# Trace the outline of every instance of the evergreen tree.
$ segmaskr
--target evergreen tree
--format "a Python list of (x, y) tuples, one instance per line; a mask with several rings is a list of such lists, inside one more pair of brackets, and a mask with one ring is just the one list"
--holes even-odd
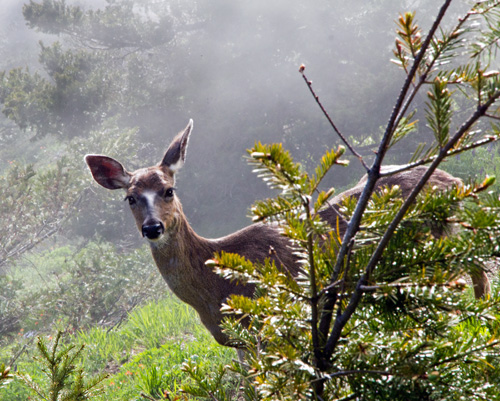
[[(334, 191), (320, 192), (317, 187), (329, 169), (340, 169), (343, 148), (327, 152), (313, 174), (308, 174), (280, 144), (264, 145), (257, 143), (250, 153), (251, 163), (267, 183), (282, 192), (277, 198), (255, 203), (252, 211), (256, 220), (279, 224), (285, 235), (292, 239), (302, 261), (303, 271), (296, 280), (270, 263), (255, 265), (236, 255), (222, 254), (209, 263), (227, 278), (256, 284), (259, 289), (254, 299), (233, 296), (223, 309), (231, 316), (226, 325), (227, 332), (247, 350), (246, 365), (233, 366), (253, 390), (251, 399), (406, 400), (479, 400), (499, 398), (500, 358), (499, 294), (497, 289), (480, 301), (462, 293), (466, 283), (460, 278), (464, 273), (478, 274), (500, 254), (499, 192), (489, 192), (493, 177), (443, 191), (436, 188), (423, 189), (432, 172), (447, 158), (500, 139), (498, 104), (500, 96), (499, 71), (489, 69), (498, 45), (499, 3), (494, 1), (476, 3), (449, 31), (439, 27), (451, 1), (445, 1), (427, 35), (422, 35), (413, 13), (404, 13), (398, 20), (398, 36), (394, 52), (396, 63), (405, 70), (407, 77), (378, 148), (374, 162), (370, 167), (359, 157), (367, 172), (366, 184), (358, 199), (348, 198), (336, 206), (348, 220), (346, 231), (330, 226), (319, 217)], [(427, 91), (427, 124), (434, 134), (434, 142), (428, 146), (419, 146), (407, 164), (387, 171), (380, 168), (388, 150), (397, 142), (419, 134), (420, 128), (413, 118), (412, 103), (420, 91)], [(377, 181), (397, 172), (408, 171), (426, 164), (429, 168), (404, 200), (397, 186), (375, 192)], [(198, 394), (208, 382), (188, 364), (185, 368), (201, 386), (185, 389)], [(476, 106), (466, 115), (455, 113), (452, 105), (473, 101)], [(461, 229), (447, 235), (435, 235), (452, 223)], [(302, 66), (300, 70), (320, 105)], [(357, 156), (355, 148), (345, 139), (347, 147)], [(248, 324), (239, 324), (243, 316)], [(332, 122), (332, 127), (344, 138)]]

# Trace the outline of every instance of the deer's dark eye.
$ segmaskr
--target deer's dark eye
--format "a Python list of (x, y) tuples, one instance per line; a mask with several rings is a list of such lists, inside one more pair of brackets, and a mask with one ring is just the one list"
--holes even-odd
[(166, 199), (173, 197), (174, 193), (174, 188), (168, 188), (165, 192), (165, 198), (168, 198)]
[(126, 195), (125, 200), (128, 200), (129, 204), (129, 205), (133, 205), (136, 204), (136, 199), (132, 196), (127, 196)]

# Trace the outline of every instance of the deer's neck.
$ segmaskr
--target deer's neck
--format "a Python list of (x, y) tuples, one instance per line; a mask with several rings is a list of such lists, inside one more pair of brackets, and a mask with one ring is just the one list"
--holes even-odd
[(227, 296), (225, 289), (227, 282), (205, 265), (206, 260), (213, 258), (214, 253), (219, 250), (213, 241), (198, 236), (190, 226), (185, 217), (181, 215), (174, 227), (165, 233), (164, 239), (157, 244), (153, 243), (151, 247), (152, 254), (160, 272), (172, 291), (182, 300), (188, 303), (197, 309), (208, 303), (216, 302), (219, 309), (219, 303)]
[(164, 237), (157, 243), (152, 243), (151, 248), (153, 256), (158, 267), (163, 275), (168, 277), (176, 272), (180, 269), (185, 273), (192, 271), (197, 271), (204, 270), (205, 256), (208, 260), (212, 248), (209, 240), (203, 238), (197, 235), (190, 226), (184, 216), (178, 218), (178, 222), (174, 226), (166, 231)]
[(217, 241), (206, 239), (198, 236), (192, 229), (183, 215), (174, 229), (166, 233), (166, 239), (158, 244), (152, 244), (151, 249), (153, 257), (160, 272), (170, 288), (180, 299), (193, 307), (198, 313), (202, 322), (208, 329), (219, 343), (226, 344), (227, 338), (222, 332), (219, 325), (222, 318), (220, 307), (231, 294), (241, 292), (245, 286), (238, 286), (234, 283), (224, 279), (205, 265), (206, 260), (213, 258), (214, 253), (222, 250)]

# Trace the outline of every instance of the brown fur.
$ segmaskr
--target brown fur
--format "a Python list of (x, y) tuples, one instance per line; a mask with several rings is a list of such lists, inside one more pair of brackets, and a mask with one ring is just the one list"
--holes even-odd
[(139, 230), (144, 232), (144, 227), (161, 223), (165, 231), (157, 238), (148, 238), (154, 260), (160, 272), (172, 291), (183, 301), (192, 306), (199, 314), (202, 322), (220, 344), (229, 345), (227, 336), (221, 331), (220, 324), (223, 316), (220, 310), (223, 303), (233, 294), (253, 296), (254, 286), (228, 281), (217, 274), (204, 263), (220, 252), (236, 253), (254, 262), (263, 262), (267, 257), (275, 261), (276, 265), (296, 273), (297, 264), (290, 247), (290, 242), (275, 229), (263, 224), (255, 224), (219, 239), (206, 239), (197, 235), (190, 226), (183, 212), (181, 203), (175, 195), (168, 197), (164, 196), (166, 190), (173, 189), (175, 182), (175, 173), (183, 164), (192, 123), (172, 141), (162, 161), (159, 165), (138, 170), (131, 173), (126, 171), (120, 163), (108, 157), (96, 155), (87, 155), (85, 159), (96, 181), (108, 189), (125, 189), (127, 198), (134, 200), (131, 209)]
[[(364, 175), (354, 187), (339, 194), (330, 200), (330, 205), (321, 212), (321, 217), (333, 225), (338, 223), (340, 235), (343, 236), (347, 228), (348, 221), (342, 215), (339, 208), (341, 203), (349, 197), (353, 197), (358, 200), (367, 182), (367, 175)], [(418, 166), (413, 169), (395, 174), (391, 176), (382, 177), (377, 181), (376, 190), (386, 187), (399, 186), (403, 199), (407, 198), (425, 173), (428, 168), (424, 166)], [(440, 190), (450, 189), (456, 186), (464, 185), (461, 180), (442, 170), (437, 169), (431, 176), (426, 185), (427, 188), (436, 188)], [(475, 297), (479, 298), (484, 296), (490, 292), (490, 283), (485, 271), (481, 271), (471, 276)], [(383, 166), (382, 172), (394, 170), (401, 166)], [(438, 236), (443, 235), (442, 230), (432, 230), (433, 235)]]
[[(202, 322), (220, 344), (229, 345), (227, 336), (221, 331), (220, 324), (223, 316), (220, 310), (222, 304), (234, 293), (252, 297), (255, 287), (225, 280), (204, 263), (220, 252), (236, 253), (254, 262), (262, 262), (267, 258), (274, 260), (278, 267), (286, 269), (294, 275), (298, 270), (297, 260), (293, 254), (289, 240), (272, 227), (261, 224), (255, 224), (222, 238), (216, 239), (206, 239), (197, 235), (190, 226), (183, 212), (180, 200), (174, 195), (175, 174), (183, 165), (192, 124), (192, 120), (186, 128), (174, 138), (161, 162), (156, 166), (146, 168), (130, 173), (117, 161), (106, 156), (94, 155), (87, 155), (85, 159), (95, 180), (107, 189), (125, 189), (138, 228), (149, 241), (153, 257), (160, 272), (171, 289), (180, 299), (193, 307), (199, 314)], [(366, 181), (366, 176), (352, 189), (336, 196), (329, 207), (322, 211), (322, 217), (334, 227), (339, 226), (341, 235), (345, 232), (347, 222), (338, 209), (340, 202), (348, 196), (359, 197)], [(381, 179), (378, 184), (378, 188), (387, 185), (399, 185), (405, 198), (426, 169), (418, 168), (409, 172)], [(447, 188), (461, 181), (441, 171), (436, 171), (430, 181), (429, 185)]]
[[(207, 260), (213, 258), (215, 253), (225, 252), (238, 254), (254, 262), (263, 261), (267, 258), (274, 259), (278, 267), (282, 261), (288, 269), (296, 264), (290, 252), (288, 241), (274, 230), (264, 225), (252, 225), (225, 237), (212, 240), (200, 237), (192, 230), (184, 217), (175, 232), (170, 234), (168, 242), (159, 246), (151, 245), (153, 257), (163, 277), (173, 292), (183, 301), (191, 305), (199, 314), (202, 322), (219, 343), (227, 345), (228, 339), (222, 332), (219, 326), (223, 316), (220, 310), (222, 304), (233, 294), (243, 295), (251, 297), (254, 291), (254, 286), (244, 285), (224, 279), (204, 264)], [(270, 252), (271, 245), (279, 258), (279, 262)]]
[[(347, 228), (347, 222), (339, 209), (342, 202), (349, 197), (359, 199), (367, 181), (367, 175), (364, 175), (354, 187), (335, 196), (329, 201), (329, 207), (325, 208), (321, 213), (321, 217), (332, 224), (337, 224), (337, 218), (339, 221), (340, 232), (343, 234)], [(406, 199), (426, 171), (428, 167), (419, 166), (411, 170), (380, 178), (377, 182), (376, 189), (377, 190), (387, 187), (399, 186), (403, 199)], [(443, 171), (438, 169), (433, 174), (427, 183), (427, 187), (436, 187), (440, 189), (449, 189), (456, 185), (462, 185), (461, 180)], [(389, 171), (399, 166), (384, 166), (381, 171)]]

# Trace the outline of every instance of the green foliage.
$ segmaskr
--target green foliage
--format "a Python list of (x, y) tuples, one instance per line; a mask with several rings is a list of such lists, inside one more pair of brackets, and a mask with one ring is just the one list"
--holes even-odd
[(61, 2), (50, 0), (45, 0), (41, 3), (37, 3), (31, 0), (29, 4), (25, 4), (23, 8), (23, 13), (30, 27), (39, 29), (49, 33), (60, 33), (60, 32), (68, 29), (71, 24), (79, 23), (82, 18), (82, 13), (79, 7), (74, 7), (66, 5), (65, 2)]
[(0, 364), (0, 389), (6, 387), (8, 384), (14, 377), (10, 371), (10, 367), (6, 367), (4, 364)]
[[(256, 166), (253, 170), (271, 189), (279, 189), (282, 193), (275, 199), (258, 202), (252, 207), (253, 220), (258, 221), (282, 217), (287, 214), (299, 212), (303, 203), (309, 203), (312, 196), (318, 193), (317, 201), (313, 208), (316, 214), (326, 203), (333, 194), (333, 189), (325, 192), (319, 192), (318, 185), (332, 167), (337, 164), (343, 166), (347, 165), (346, 161), (339, 160), (346, 150), (340, 146), (336, 151), (332, 149), (326, 152), (315, 171), (315, 175), (309, 176), (303, 172), (300, 163), (294, 163), (289, 152), (283, 150), (282, 144), (264, 145), (257, 143), (249, 153), (251, 157), (249, 163)], [(279, 215), (274, 214), (276, 210), (280, 210)]]
[(444, 145), (449, 139), (450, 122), (452, 117), (451, 110), (451, 94), (447, 87), (447, 82), (436, 78), (432, 87), (428, 93), (429, 103), (427, 104), (428, 108), (428, 116), (427, 120), (430, 127), (434, 133), (436, 140), (440, 147)]
[[(127, 74), (117, 74), (124, 57), (122, 48), (128, 52), (141, 51), (167, 44), (173, 38), (171, 17), (167, 15), (150, 16), (150, 10), (148, 6), (131, 1), (123, 1), (108, 4), (103, 10), (86, 10), (77, 6), (67, 5), (65, 1), (45, 0), (39, 2), (31, 1), (23, 6), (23, 14), (29, 27), (50, 34), (70, 36), (78, 45), (57, 41), (48, 46), (40, 42), (39, 62), (45, 74), (32, 73), (27, 69), (17, 68), (0, 74), (0, 103), (4, 104), (3, 113), (23, 130), (30, 130), (38, 139), (52, 133), (64, 139), (87, 136), (91, 130), (96, 129), (110, 116), (116, 117), (122, 113), (124, 108), (115, 108), (116, 102), (128, 104), (131, 109), (138, 105), (133, 96), (142, 97), (145, 88), (128, 81)], [(140, 69), (145, 68), (138, 58), (131, 56), (130, 69), (132, 74), (137, 73), (137, 62)]]
[(17, 291), (21, 290), (23, 286), (22, 282), (7, 275), (0, 275), (0, 335), (3, 336), (9, 333), (11, 333), (19, 329), (20, 316), (22, 316), (25, 312), (25, 307), (22, 303), (16, 296)]
[(152, 18), (146, 14), (152, 8), (145, 4), (128, 0), (113, 2), (108, 2), (106, 7), (101, 10), (85, 10), (81, 7), (72, 5), (66, 5), (65, 1), (45, 0), (38, 2), (31, 0), (29, 4), (24, 4), (23, 13), (29, 27), (46, 33), (55, 34), (65, 33), (76, 36), (84, 43), (87, 41), (95, 46), (97, 43), (101, 48), (110, 49), (116, 49), (133, 47), (140, 48), (148, 48), (167, 42), (172, 39), (171, 24), (171, 19), (164, 16), (157, 18)]
[(57, 281), (56, 285), (48, 286), (36, 292), (38, 301), (27, 324), (33, 327), (33, 318), (40, 320), (39, 315), (43, 314), (45, 320), (54, 321), (62, 318), (66, 325), (75, 329), (87, 327), (95, 324), (107, 326), (116, 324), (122, 320), (130, 310), (146, 298), (158, 296), (166, 289), (156, 270), (152, 269), (147, 250), (145, 249), (124, 253), (118, 251), (111, 244), (102, 242), (90, 243), (67, 260), (60, 273), (55, 276)]
[(130, 314), (128, 318), (128, 324), (125, 328), (129, 336), (142, 345), (149, 349), (158, 347), (166, 341), (169, 337), (181, 334), (177, 331), (181, 328), (186, 332), (198, 333), (199, 329), (192, 316), (193, 312), (191, 308), (184, 304), (172, 302), (168, 309), (168, 319), (165, 318), (165, 313), (164, 306), (153, 303), (146, 305)]
[(2, 193), (2, 203), (0, 204), (1, 226), (2, 232), (7, 233), (0, 240), (0, 267), (6, 265), (10, 259), (16, 258), (57, 232), (63, 222), (67, 220), (68, 216), (75, 211), (74, 207), (78, 199), (78, 194), (81, 189), (80, 183), (76, 178), (78, 173), (70, 167), (70, 159), (63, 157), (53, 165), (37, 172), (32, 165), (23, 165), (13, 164), (7, 172), (0, 177), (0, 186)]
[[(95, 325), (110, 328), (121, 323), (136, 306), (147, 301), (162, 296), (167, 289), (159, 274), (152, 266), (148, 250), (144, 248), (126, 252), (117, 249), (110, 243), (100, 241), (89, 243), (79, 250), (69, 247), (63, 249), (59, 248), (41, 253), (37, 257), (20, 264), (8, 275), (0, 275), (0, 319), (1, 344), (6, 345), (14, 337), (35, 332), (52, 332), (56, 327), (70, 331), (86, 329)], [(152, 332), (158, 335), (154, 341), (160, 341), (166, 334), (161, 335), (162, 326)]]
[[(201, 324), (198, 317), (194, 311), (170, 293), (160, 299), (139, 306), (126, 317), (121, 324), (111, 329), (104, 327), (94, 327), (87, 331), (81, 330), (61, 338), (59, 348), (81, 350), (75, 364), (81, 368), (89, 378), (98, 378), (105, 374), (109, 377), (102, 382), (103, 393), (92, 398), (97, 401), (106, 400), (150, 399), (155, 394), (167, 394), (172, 398), (182, 398), (181, 386), (193, 384), (188, 373), (183, 370), (183, 363), (193, 363), (204, 371), (209, 371), (214, 364), (227, 364), (236, 356), (233, 349), (219, 346)], [(48, 385), (48, 377), (41, 372), (42, 362), (29, 357), (32, 353), (38, 354), (30, 340), (19, 336), (16, 341), (24, 351), (20, 353), (14, 347), (11, 352), (19, 355), (16, 364), (17, 370), (25, 376), (29, 375), (34, 383)], [(22, 380), (14, 380), (5, 388), (0, 390), (0, 399), (8, 401), (24, 401), (31, 395)], [(229, 393), (233, 387), (234, 379), (225, 375), (223, 384)], [(6, 346), (0, 350), (0, 359), (9, 358)], [(142, 320), (149, 322), (146, 331)]]
[(30, 128), (37, 130), (42, 129), (46, 123), (47, 115), (51, 107), (50, 94), (50, 85), (38, 72), (32, 75), (27, 68), (24, 72), (21, 68), (11, 70), (7, 73), (3, 72), (0, 73), (0, 101), (4, 106), (2, 111), (5, 116), (12, 120), (23, 130)]
[[(214, 399), (222, 401), (230, 401), (236, 399), (237, 395), (234, 388), (238, 389), (237, 383), (232, 382), (227, 380), (227, 374), (228, 366), (219, 366), (218, 370), (215, 372), (200, 368), (196, 362), (191, 360), (182, 364), (182, 370), (188, 374), (193, 381), (193, 384), (187, 384), (183, 385), (183, 391), (188, 394), (198, 398), (207, 399)], [(248, 393), (246, 398), (244, 399), (248, 399)]]
[(109, 94), (112, 88), (112, 72), (106, 72), (100, 65), (102, 57), (97, 53), (74, 50), (64, 50), (59, 42), (47, 47), (41, 44), (40, 62), (48, 76), (48, 80), (37, 73), (31, 75), (29, 70), (16, 69), (0, 73), (0, 101), (4, 106), (2, 112), (23, 130), (30, 129), (38, 137), (42, 137), (48, 134), (56, 134), (71, 138), (85, 134), (94, 129), (102, 122), (102, 117), (107, 111), (105, 107), (109, 99)]
[[(495, 73), (485, 75), (481, 66), (491, 61), (474, 54), (459, 67), (449, 66), (462, 60), (457, 53), (475, 42), (473, 15), (487, 13), (484, 4), (477, 4), (450, 32), (439, 30), (439, 18), (433, 25), (427, 38), (423, 39), (413, 14), (408, 12), (398, 20), (399, 37), (394, 53), (408, 76), (366, 180), (366, 189), (359, 199), (347, 199), (335, 205), (350, 222), (346, 232), (338, 233), (318, 216), (328, 196), (314, 192), (326, 172), (338, 161), (339, 152), (326, 154), (315, 176), (309, 176), (282, 146), (257, 144), (250, 152), (255, 171), (272, 187), (281, 191), (277, 198), (257, 203), (252, 210), (258, 220), (272, 219), (293, 242), (303, 270), (294, 278), (270, 262), (254, 264), (235, 255), (219, 254), (212, 263), (225, 278), (255, 283), (258, 288), (253, 299), (234, 295), (222, 309), (229, 315), (224, 327), (227, 333), (246, 351), (245, 367), (233, 363), (232, 368), (253, 391), (250, 399), (291, 399), (416, 400), (497, 399), (500, 395), (498, 388), (500, 355), (499, 294), (497, 289), (479, 301), (462, 291), (466, 285), (461, 276), (481, 277), (488, 266), (495, 265), (500, 247), (500, 199), (497, 192), (487, 193), (495, 179), (487, 176), (480, 184), (471, 183), (450, 188), (424, 188), (425, 176), (410, 194), (403, 200), (398, 187), (381, 188), (376, 194), (373, 188), (381, 174), (389, 175), (379, 168), (387, 150), (397, 142), (420, 133), (410, 110), (412, 101), (421, 89), (428, 87), (427, 121), (435, 138), (425, 151), (419, 146), (412, 160), (416, 165), (430, 164), (433, 170), (448, 156), (465, 152), (498, 139), (498, 130), (494, 124), (482, 140), (472, 129), (490, 111), (496, 116), (494, 106), (500, 97), (500, 90)], [(212, 395), (225, 371), (221, 369), (208, 378), (187, 365), (198, 385), (198, 395)], [(476, 109), (456, 116), (453, 105), (467, 102), (476, 103)], [(468, 74), (472, 79), (451, 82), (447, 77)], [(400, 171), (411, 170), (412, 166), (403, 166)], [(455, 84), (459, 91), (448, 89)]]
[(100, 375), (89, 379), (84, 375), (83, 370), (76, 367), (76, 361), (83, 349), (83, 346), (77, 349), (73, 346), (67, 346), (60, 348), (61, 332), (59, 332), (49, 347), (43, 338), (38, 338), (37, 345), (39, 356), (37, 359), (41, 369), (45, 376), (45, 380), (44, 384), (33, 381), (29, 375), (19, 374), (29, 388), (31, 388), (36, 395), (35, 399), (40, 400), (60, 401), (87, 400), (92, 398), (102, 393), (102, 383), (107, 375)]

